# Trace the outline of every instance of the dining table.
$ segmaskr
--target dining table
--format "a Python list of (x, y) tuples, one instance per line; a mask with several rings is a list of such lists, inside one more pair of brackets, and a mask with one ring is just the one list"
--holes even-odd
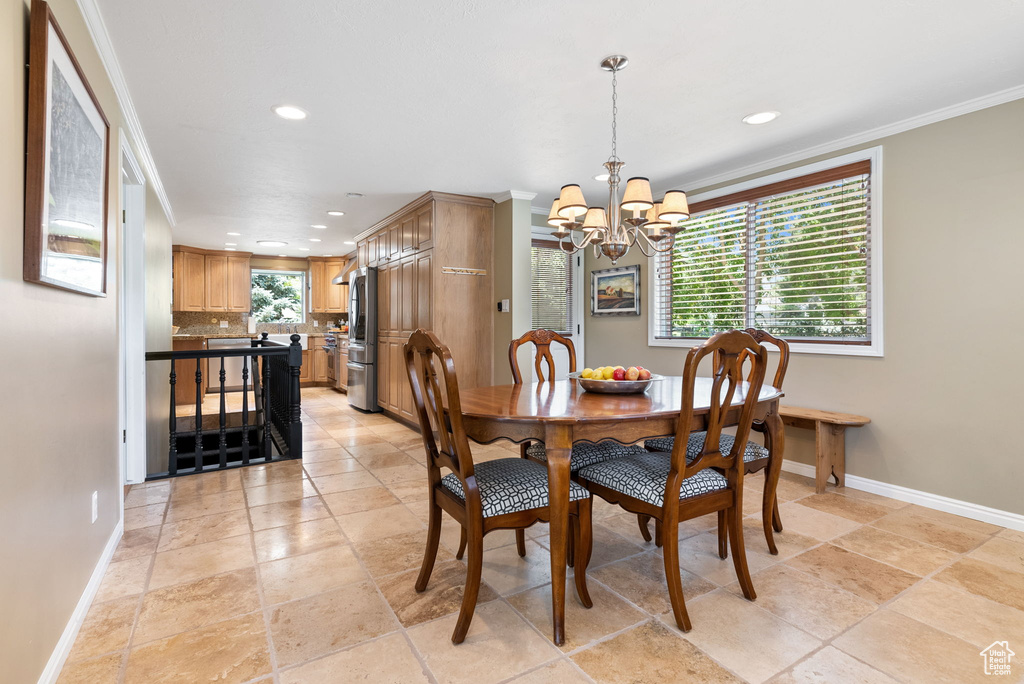
[[(460, 401), (467, 437), (484, 445), (504, 438), (517, 443), (535, 441), (544, 442), (547, 460), (550, 516), (550, 570), (552, 585), (552, 615), (554, 644), (563, 645), (565, 641), (566, 544), (569, 532), (569, 495), (571, 450), (574, 443), (612, 441), (630, 445), (644, 439), (676, 435), (682, 402), (683, 380), (682, 376), (657, 376), (645, 392), (636, 394), (609, 394), (587, 391), (574, 379), (468, 388), (460, 391)], [(779, 413), (780, 390), (767, 385), (761, 385), (754, 420), (764, 423), (773, 456), (767, 471), (764, 492), (764, 505), (773, 505), (781, 466), (785, 431)], [(712, 378), (699, 376), (695, 381), (693, 415), (689, 431), (702, 430), (711, 404)], [(733, 399), (732, 423), (738, 420), (739, 408), (746, 398), (748, 386), (745, 382), (738, 387)], [(771, 539), (771, 515), (765, 517), (765, 534)]]

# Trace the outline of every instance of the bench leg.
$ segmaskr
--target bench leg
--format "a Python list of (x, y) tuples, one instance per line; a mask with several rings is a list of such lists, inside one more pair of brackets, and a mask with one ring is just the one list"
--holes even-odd
[(829, 424), (819, 421), (816, 424), (816, 493), (824, 493), (828, 481), (834, 474), (838, 485), (843, 486), (845, 471), (845, 426)]

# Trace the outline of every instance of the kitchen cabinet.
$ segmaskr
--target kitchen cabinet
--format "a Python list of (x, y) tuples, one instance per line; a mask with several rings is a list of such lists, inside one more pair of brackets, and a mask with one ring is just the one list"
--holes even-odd
[(313, 370), (314, 360), (312, 357), (312, 350), (308, 349), (302, 351), (302, 357), (299, 381), (300, 379), (300, 385), (305, 384), (313, 383)]
[(204, 254), (200, 252), (186, 251), (175, 248), (172, 254), (172, 269), (173, 287), (172, 291), (173, 311), (205, 311), (206, 270)]
[(208, 250), (178, 245), (173, 247), (172, 256), (173, 300), (172, 311), (249, 312), (251, 307), (251, 285), (250, 254)]
[[(318, 338), (315, 346), (312, 350), (313, 356), (313, 374), (312, 381), (316, 383), (325, 383), (329, 382), (328, 373), (328, 353), (322, 348), (322, 338)], [(313, 343), (311, 340), (310, 344), (312, 347)]]
[(339, 360), (339, 366), (336, 371), (339, 382), (341, 388), (347, 391), (348, 385), (348, 369), (347, 365), (348, 361), (348, 352), (347, 347), (341, 349), (338, 356)]
[[(490, 199), (431, 193), (425, 195), (357, 236), (359, 266), (375, 266), (378, 270), (378, 403), (388, 414), (410, 421), (414, 420), (412, 397), (401, 351), (410, 334), (420, 328), (430, 330), (450, 348), (458, 368), (461, 387), (475, 387), (490, 384), (493, 360), (491, 296), (493, 258), (493, 203)], [(455, 272), (455, 268), (477, 270), (474, 274)], [(445, 235), (445, 240), (434, 242), (434, 234)]]
[[(208, 359), (186, 360), (175, 361), (174, 366), (175, 375), (174, 400), (175, 405), (195, 405), (196, 397), (196, 385), (195, 380), (197, 361), (200, 365), (203, 380), (201, 384), (200, 395), (200, 401), (205, 395), (208, 384)], [(206, 349), (206, 339), (172, 339), (172, 351), (193, 351)]]
[(316, 313), (343, 313), (348, 311), (348, 285), (334, 285), (331, 280), (343, 270), (347, 261), (343, 259), (310, 257), (310, 311)]

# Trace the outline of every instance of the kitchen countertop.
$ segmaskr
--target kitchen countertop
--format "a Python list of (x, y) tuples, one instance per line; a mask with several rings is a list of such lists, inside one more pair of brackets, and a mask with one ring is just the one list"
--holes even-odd
[[(192, 340), (213, 339), (242, 338), (259, 339), (262, 333), (225, 333), (205, 334), (207, 333), (193, 334), (180, 333), (172, 335), (172, 339), (177, 340)], [(325, 333), (319, 332), (314, 333), (301, 333), (306, 335), (310, 338), (316, 338), (323, 337)]]

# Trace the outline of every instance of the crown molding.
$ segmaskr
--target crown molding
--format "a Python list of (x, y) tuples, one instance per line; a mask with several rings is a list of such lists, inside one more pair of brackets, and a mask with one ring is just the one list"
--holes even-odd
[(537, 193), (517, 190), (508, 190), (492, 197), (496, 203), (501, 203), (511, 199), (532, 201), (537, 195)]
[(1024, 85), (1020, 85), (926, 113), (791, 153), (710, 176), (679, 176), (679, 180), (658, 188), (654, 193), (659, 195), (668, 190), (686, 187), (696, 190), (735, 180), (790, 164), (805, 161), (814, 157), (877, 141), (883, 138), (1016, 100), (1024, 98)]
[(176, 225), (172, 208), (158, 172), (131, 97), (99, 8), (95, 0), (76, 0), (98, 53), (113, 87), (128, 131), (130, 141), (134, 143), (134, 150), (145, 173), (148, 183), (152, 187), (171, 226)]

